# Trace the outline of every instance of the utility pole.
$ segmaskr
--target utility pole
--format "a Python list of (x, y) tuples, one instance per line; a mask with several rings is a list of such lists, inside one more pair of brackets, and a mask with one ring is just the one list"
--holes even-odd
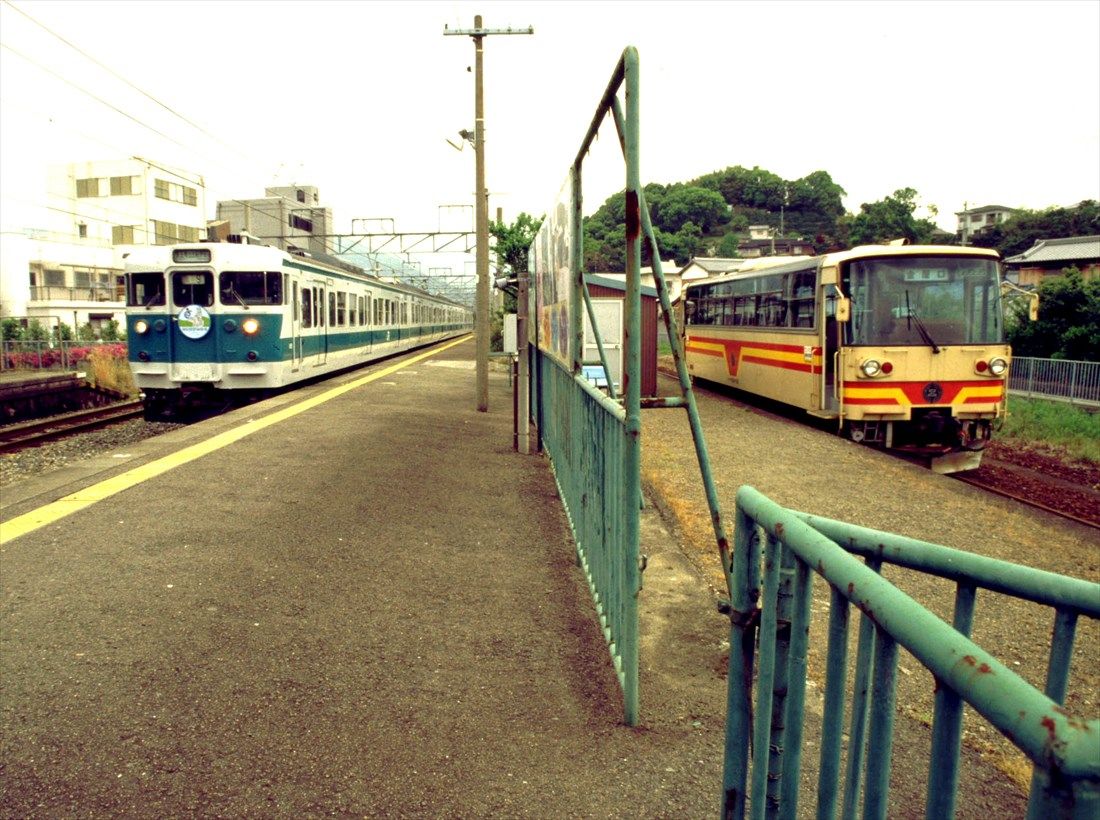
[(476, 316), (476, 357), (477, 409), (481, 412), (488, 411), (489, 298), (490, 293), (488, 247), (488, 194), (485, 183), (483, 64), (483, 41), (485, 36), (500, 34), (534, 34), (532, 26), (522, 29), (487, 29), (483, 27), (482, 16), (476, 15), (473, 29), (451, 30), (445, 27), (444, 35), (463, 35), (472, 37), (475, 45), (475, 127), (474, 140), (476, 167), (475, 215), (477, 240), (476, 257), (477, 287), (475, 312)]

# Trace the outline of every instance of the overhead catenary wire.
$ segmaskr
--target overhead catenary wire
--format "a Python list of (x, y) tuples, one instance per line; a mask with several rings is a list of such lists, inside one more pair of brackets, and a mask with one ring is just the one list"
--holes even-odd
[[(67, 38), (58, 33), (8, 0), (1, 0), (4, 4), (61, 43), (201, 134), (242, 157), (249, 159), (248, 155), (218, 137), (209, 130), (142, 88)], [(199, 156), (205, 155), (193, 145), (184, 143), (157, 127), (72, 80), (40, 61), (5, 42), (0, 42), (0, 46), (26, 62), (128, 120), (192, 154)], [(281, 234), (269, 237), (291, 242), (308, 238), (320, 241), (326, 252), (340, 255), (330, 238), (343, 234), (314, 234), (310, 232), (304, 235)], [(78, 218), (106, 222), (117, 211), (102, 211), (98, 214), (84, 214), (47, 205), (38, 205), (54, 212), (65, 213)], [(256, 205), (254, 200), (226, 199), (218, 201), (239, 204), (259, 214), (281, 223), (281, 216)], [(188, 171), (168, 168), (135, 155), (134, 159), (164, 171), (179, 179), (188, 179)], [(96, 136), (62, 123), (63, 127), (114, 150), (121, 150)], [(148, 237), (152, 232), (147, 225), (124, 225)], [(53, 115), (35, 111), (53, 125), (57, 124)], [(206, 189), (204, 178), (200, 176), (194, 183)], [(406, 269), (385, 263), (390, 270), (401, 271)], [(127, 214), (119, 222), (128, 222), (130, 218)], [(87, 239), (75, 234), (68, 234), (76, 239)], [(368, 258), (378, 258), (378, 254), (367, 254)], [(122, 150), (122, 154), (131, 154), (126, 150)], [(216, 162), (225, 163), (220, 157)]]

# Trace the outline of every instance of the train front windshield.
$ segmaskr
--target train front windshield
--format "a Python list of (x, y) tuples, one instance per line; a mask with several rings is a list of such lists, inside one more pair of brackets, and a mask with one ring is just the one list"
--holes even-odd
[(851, 320), (845, 324), (846, 343), (852, 345), (920, 345), (934, 347), (953, 345), (1003, 343), (1003, 332), (997, 262), (987, 258), (951, 256), (877, 258), (851, 262), (843, 275), (843, 289), (851, 299)]

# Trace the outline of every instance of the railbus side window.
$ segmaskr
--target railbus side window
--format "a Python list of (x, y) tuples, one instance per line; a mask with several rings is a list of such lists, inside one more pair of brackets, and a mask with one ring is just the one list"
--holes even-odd
[[(335, 312), (333, 324), (339, 326), (344, 326), (347, 322), (347, 296), (346, 292), (339, 292), (335, 294)], [(330, 294), (330, 304), (333, 297)]]
[(367, 326), (369, 318), (369, 297), (359, 296), (358, 299), (358, 312), (360, 319), (360, 323)]

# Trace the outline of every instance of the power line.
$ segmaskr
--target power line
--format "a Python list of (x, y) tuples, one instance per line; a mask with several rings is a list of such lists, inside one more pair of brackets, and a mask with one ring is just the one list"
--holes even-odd
[(187, 146), (98, 96), (32, 58), (5, 43), (0, 42), (0, 46), (60, 80), (87, 95), (98, 102), (169, 141), (188, 150)]
[(4, 3), (33, 23), (81, 55), (109, 73), (162, 108), (216, 142), (242, 156), (247, 157), (242, 151), (231, 146), (199, 125), (121, 75), (117, 72), (21, 9), (8, 0), (3, 0)]

